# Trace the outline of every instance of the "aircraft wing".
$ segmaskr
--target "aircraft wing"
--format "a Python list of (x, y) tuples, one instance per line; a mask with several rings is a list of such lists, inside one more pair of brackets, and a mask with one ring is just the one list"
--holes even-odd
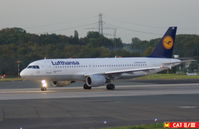
[(142, 71), (146, 72), (152, 70), (163, 69), (167, 69), (169, 68), (161, 67), (149, 67), (145, 68), (141, 68), (133, 69), (117, 70), (104, 72), (100, 72), (87, 74), (84, 74), (84, 76), (87, 76), (95, 74), (106, 75), (118, 74), (127, 73), (139, 72), (140, 71), (141, 72)]
[[(151, 70), (161, 70), (159, 69), (163, 70), (170, 69), (175, 66), (181, 64), (181, 62), (174, 62), (170, 63), (164, 63), (160, 66), (156, 67), (152, 67), (140, 68), (134, 69), (136, 68), (132, 69), (117, 70), (104, 72), (99, 73), (101, 72), (95, 73), (91, 73), (94, 74), (108, 75), (115, 74), (129, 73), (138, 72), (147, 72)], [(87, 76), (91, 74), (89, 74), (84, 74), (84, 76)]]
[(164, 68), (171, 69), (171, 68), (180, 64), (183, 63), (182, 61), (180, 62), (175, 62), (167, 63), (163, 63), (161, 67)]
[(183, 63), (189, 63), (197, 61), (198, 60), (188, 59), (184, 59), (180, 61)]
[(119, 70), (104, 72), (106, 73), (100, 73), (103, 74), (107, 75), (110, 74), (114, 74), (127, 73), (132, 72), (130, 73), (135, 72), (144, 71), (148, 71), (153, 70), (160, 69), (163, 67), (147, 67), (149, 68), (145, 68), (131, 69)]

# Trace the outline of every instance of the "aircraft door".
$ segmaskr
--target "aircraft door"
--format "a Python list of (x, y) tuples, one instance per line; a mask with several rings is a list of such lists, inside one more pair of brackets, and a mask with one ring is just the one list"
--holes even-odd
[(45, 64), (44, 68), (45, 74), (50, 75), (52, 74), (52, 65), (50, 61), (46, 60), (45, 59)]

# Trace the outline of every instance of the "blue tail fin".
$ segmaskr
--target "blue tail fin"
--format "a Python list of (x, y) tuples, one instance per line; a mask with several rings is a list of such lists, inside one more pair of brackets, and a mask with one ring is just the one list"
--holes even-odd
[(159, 42), (154, 50), (150, 56), (150, 57), (165, 58), (171, 58), (172, 56), (173, 50), (175, 39), (177, 28), (178, 27), (169, 27), (169, 28), (162, 38), (160, 42)]

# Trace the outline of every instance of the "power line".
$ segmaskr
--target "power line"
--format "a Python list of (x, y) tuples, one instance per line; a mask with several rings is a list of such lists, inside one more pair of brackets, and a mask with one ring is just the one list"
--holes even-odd
[(137, 30), (124, 27), (118, 25), (107, 23), (108, 24), (115, 27), (116, 28), (120, 28), (120, 29), (132, 32), (140, 33), (154, 35), (160, 35), (162, 34), (150, 32), (142, 31)]
[[(98, 24), (98, 28), (86, 28), (89, 29), (98, 29), (98, 32), (102, 35), (104, 35), (104, 31), (105, 29), (108, 30), (108, 29), (113, 30), (113, 35), (112, 33), (113, 38), (116, 38), (116, 36), (118, 29), (119, 27), (119, 29), (131, 32), (146, 34), (155, 35), (162, 35), (160, 34), (159, 34), (152, 32), (141, 31), (134, 29), (124, 27), (120, 25), (110, 23), (104, 22), (103, 17), (104, 16), (100, 13), (98, 16), (98, 21), (94, 23), (79, 25), (74, 26), (65, 28), (58, 29), (52, 30), (50, 30), (50, 32), (64, 31), (67, 30), (75, 29), (84, 27), (88, 27), (89, 26)], [(34, 28), (40, 28), (50, 26), (56, 25), (60, 25), (61, 23), (54, 23), (56, 24), (50, 24), (34, 26)], [(138, 23), (134, 23), (130, 25), (135, 25), (145, 27), (158, 28), (160, 27), (155, 27), (146, 25), (136, 24)], [(88, 18), (84, 18), (84, 20), (88, 20)], [(108, 25), (109, 27), (105, 27), (103, 26)], [(49, 31), (45, 31), (45, 33), (48, 32), (49, 32)], [(68, 24), (66, 23), (62, 23), (63, 24)], [(93, 18), (95, 17), (91, 17), (89, 18)], [(33, 27), (29, 27), (27, 28), (31, 28)], [(111, 25), (113, 27), (110, 27)], [(97, 17), (96, 15), (95, 18)], [(106, 19), (105, 21), (107, 21)], [(117, 19), (116, 21), (118, 21)], [(130, 24), (129, 22), (128, 24)], [(110, 34), (109, 35), (110, 37)]]
[(49, 31), (52, 32), (63, 31), (68, 30), (80, 28), (86, 27), (91, 25), (95, 25), (97, 23), (91, 23), (89, 24), (79, 25), (66, 28), (58, 29)]
[[(98, 17), (99, 17), (98, 20), (98, 31), (102, 36), (104, 33), (103, 31), (106, 29), (109, 29), (113, 30), (113, 34), (112, 35), (115, 39), (116, 37), (116, 35), (118, 28), (123, 30), (132, 32), (137, 33), (147, 34), (154, 35), (162, 35), (159, 33), (149, 32), (136, 30), (136, 29), (127, 28), (122, 26), (110, 23), (104, 22), (102, 16), (101, 12)], [(110, 26), (114, 26), (112, 27), (104, 27), (104, 24), (108, 24)], [(149, 26), (145, 25), (140, 25), (136, 24), (139, 26), (149, 27)], [(97, 29), (97, 28), (85, 28), (88, 29)], [(157, 29), (158, 28), (160, 27), (153, 27)], [(110, 34), (106, 34), (108, 33), (105, 34), (110, 36)], [(153, 26), (150, 26), (150, 28), (151, 27)], [(105, 21), (107, 21), (106, 19)]]
[[(33, 29), (42, 28), (50, 26), (61, 25), (69, 25), (74, 24), (74, 22), (72, 23), (65, 23), (69, 21), (63, 21), (61, 22), (60, 22), (48, 24), (39, 25), (31, 26), (24, 27), (24, 28), (29, 29)], [(92, 18), (96, 18), (98, 16), (92, 16), (92, 17), (78, 18), (74, 21), (78, 21), (76, 22), (79, 23), (79, 21), (84, 21)]]
[(121, 24), (127, 24), (141, 27), (144, 27), (156, 29), (164, 29), (168, 27), (169, 26), (163, 26), (151, 25), (141, 24), (139, 23), (126, 21), (122, 19), (123, 20), (115, 18), (108, 16), (106, 20), (106, 22), (108, 18), (108, 21), (113, 22), (111, 21), (115, 21)]

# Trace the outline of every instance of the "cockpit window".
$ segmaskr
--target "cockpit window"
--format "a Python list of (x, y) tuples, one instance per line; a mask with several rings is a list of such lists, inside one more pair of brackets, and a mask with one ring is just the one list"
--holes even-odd
[(26, 68), (30, 69), (39, 69), (39, 66), (37, 65), (31, 65)]

